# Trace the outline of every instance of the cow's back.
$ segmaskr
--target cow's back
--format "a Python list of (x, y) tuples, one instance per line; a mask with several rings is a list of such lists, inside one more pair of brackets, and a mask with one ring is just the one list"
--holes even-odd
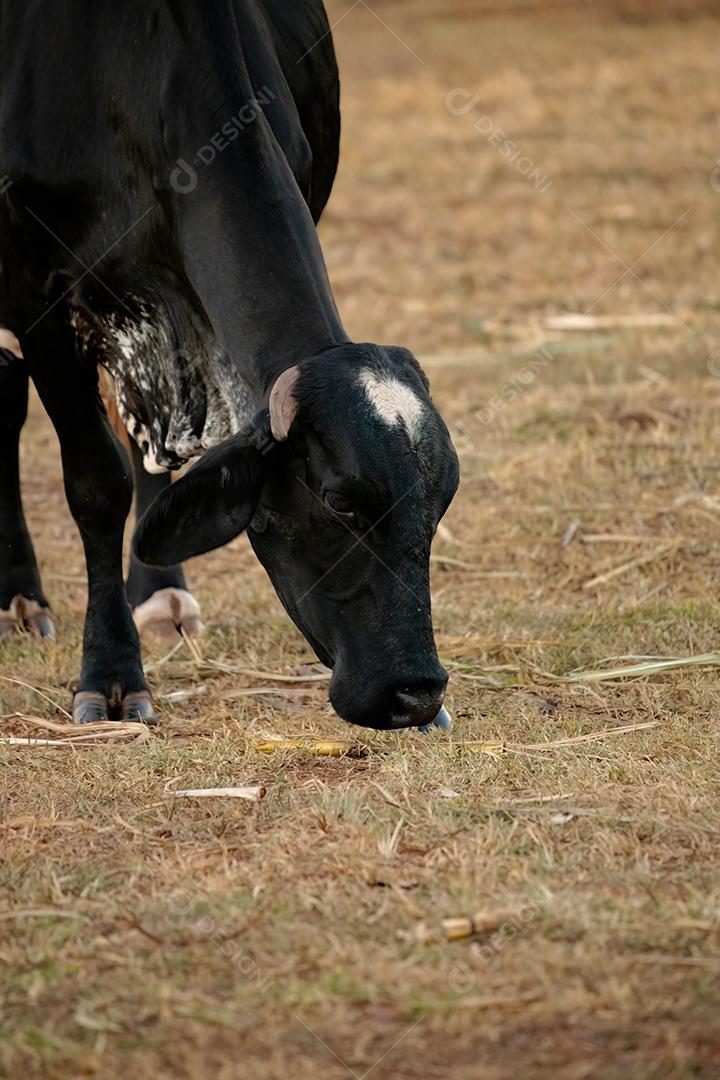
[[(145, 177), (153, 188), (167, 176), (179, 143), (184, 154), (204, 146), (218, 128), (247, 104), (248, 94), (255, 92), (317, 221), (329, 196), (337, 166), (340, 127), (338, 74), (329, 27), (322, 0), (170, 0), (149, 5), (146, 0), (92, 0), (2, 0), (0, 7), (0, 174), (82, 197), (83, 187), (96, 195), (113, 184), (113, 167), (128, 162), (120, 178), (125, 199), (135, 183), (140, 207)], [(78, 217), (87, 210), (83, 203), (73, 208)]]

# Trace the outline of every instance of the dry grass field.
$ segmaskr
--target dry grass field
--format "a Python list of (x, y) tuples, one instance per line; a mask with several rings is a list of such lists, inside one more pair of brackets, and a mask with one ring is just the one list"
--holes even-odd
[[(65, 507), (54, 434), (36, 406), (23, 443), (26, 505), (60, 632), (52, 648), (19, 636), (0, 646), (0, 1075), (14, 1077), (250, 1078), (424, 1080), (720, 1077), (720, 780), (718, 735), (720, 526), (719, 23), (691, 4), (561, 4), (539, 14), (532, 4), (334, 1), (331, 5), (344, 81), (344, 157), (322, 235), (340, 306), (354, 337), (410, 345), (423, 360), (462, 457), (463, 486), (434, 546), (434, 609), (441, 654), (450, 669), (454, 735), (383, 735), (349, 729), (331, 713), (313, 656), (284, 614), (244, 538), (189, 567), (208, 628), (197, 649), (146, 652), (164, 724), (152, 734), (70, 747), (9, 746), (9, 737), (67, 739), (69, 688), (78, 671), (85, 585), (79, 539)], [(165, 799), (167, 783), (183, 788), (264, 784), (265, 801)], [(267, 735), (343, 740), (347, 756), (321, 758), (302, 748), (261, 752)], [(646, 658), (704, 659), (664, 670), (585, 679), (572, 673), (631, 666)], [(442, 919), (488, 913), (491, 929), (473, 938), (445, 940)]]

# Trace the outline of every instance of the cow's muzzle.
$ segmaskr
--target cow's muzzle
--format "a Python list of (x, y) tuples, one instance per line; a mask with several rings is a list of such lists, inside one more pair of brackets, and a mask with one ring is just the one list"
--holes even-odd
[(408, 727), (417, 727), (431, 725), (440, 712), (443, 705), (445, 685), (440, 691), (428, 691), (424, 689), (416, 693), (403, 691), (397, 691), (394, 696), (392, 718), (392, 727), (400, 729)]
[(441, 717), (448, 675), (437, 663), (431, 665), (432, 674), (420, 679), (406, 679), (398, 683), (381, 682), (379, 686), (372, 677), (359, 671), (350, 674), (341, 662), (335, 666), (330, 688), (330, 699), (337, 713), (350, 723), (378, 730), (397, 730), (426, 727), (438, 721), (442, 727), (449, 727), (449, 718)]

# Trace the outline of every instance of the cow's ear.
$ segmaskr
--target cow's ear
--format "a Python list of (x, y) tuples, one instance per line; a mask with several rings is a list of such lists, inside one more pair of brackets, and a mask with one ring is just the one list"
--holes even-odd
[(253, 516), (261, 487), (263, 454), (241, 434), (232, 437), (209, 451), (181, 478), (161, 493), (144, 513), (136, 528), (133, 543), (134, 552), (140, 561), (154, 566), (171, 566), (226, 544), (246, 528)]
[(293, 366), (282, 373), (277, 379), (270, 393), (268, 405), (272, 435), (276, 441), (281, 442), (287, 439), (291, 428), (298, 411), (298, 404), (295, 394), (295, 389), (300, 373), (299, 366)]

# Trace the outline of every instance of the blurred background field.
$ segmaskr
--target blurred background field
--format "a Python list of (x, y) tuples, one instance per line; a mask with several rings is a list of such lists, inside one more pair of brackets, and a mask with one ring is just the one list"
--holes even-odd
[[(339, 305), (354, 338), (406, 344), (421, 357), (461, 455), (464, 483), (434, 546), (433, 602), (441, 654), (452, 670), (453, 738), (373, 735), (349, 730), (331, 713), (310, 652), (286, 617), (243, 538), (189, 568), (208, 628), (197, 652), (147, 652), (164, 725), (146, 741), (71, 749), (3, 748), (0, 781), (0, 1071), (31, 1076), (242, 1077), (414, 1078), (675, 1078), (720, 1076), (720, 800), (717, 689), (720, 553), (720, 280), (717, 266), (720, 172), (717, 4), (697, 0), (572, 2), (334, 0), (329, 6), (343, 78), (344, 133), (341, 172), (320, 231)], [(0, 646), (0, 674), (0, 698), (4, 737), (39, 736), (37, 720), (61, 724), (78, 665), (85, 586), (80, 545), (65, 506), (54, 435), (36, 406), (22, 446), (27, 510), (61, 635), (54, 649), (20, 638)], [(169, 780), (182, 787), (264, 783), (269, 793), (261, 804), (164, 800)], [(325, 760), (299, 750), (263, 755), (254, 740), (266, 734), (345, 740), (354, 756)], [(711, 654), (706, 661), (636, 677), (574, 681), (573, 671)], [(448, 943), (439, 921), (475, 912), (506, 913), (486, 936)]]

